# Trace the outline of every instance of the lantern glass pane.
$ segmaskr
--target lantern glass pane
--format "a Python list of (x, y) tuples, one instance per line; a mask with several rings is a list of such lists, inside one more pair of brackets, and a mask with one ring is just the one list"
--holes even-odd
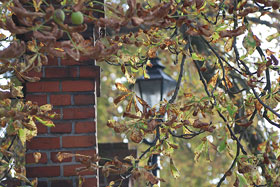
[(139, 81), (139, 85), (142, 93), (142, 99), (145, 101), (152, 107), (160, 102), (161, 96), (161, 80), (142, 80), (144, 81)]
[(174, 91), (176, 87), (176, 81), (174, 80), (170, 81), (172, 80), (164, 80), (163, 85), (163, 99), (166, 99), (168, 101), (171, 97), (172, 96)]

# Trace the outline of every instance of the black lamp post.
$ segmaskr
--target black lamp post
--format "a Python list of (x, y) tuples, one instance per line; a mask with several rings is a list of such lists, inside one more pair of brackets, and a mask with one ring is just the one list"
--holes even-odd
[[(152, 107), (164, 99), (169, 99), (168, 97), (168, 93), (175, 89), (176, 85), (176, 81), (173, 79), (162, 70), (165, 68), (161, 63), (159, 58), (154, 58), (150, 59), (151, 63), (154, 66), (150, 67), (147, 67), (147, 72), (150, 77), (150, 79), (145, 79), (144, 76), (141, 77), (136, 80), (135, 86), (135, 90), (136, 94), (146, 101), (148, 105)], [(158, 160), (159, 155), (154, 155), (150, 157), (149, 162), (150, 165), (158, 164), (158, 166), (160, 166), (159, 159)], [(159, 167), (155, 168), (152, 172), (155, 176), (159, 177)], [(148, 141), (143, 141), (149, 144)]]

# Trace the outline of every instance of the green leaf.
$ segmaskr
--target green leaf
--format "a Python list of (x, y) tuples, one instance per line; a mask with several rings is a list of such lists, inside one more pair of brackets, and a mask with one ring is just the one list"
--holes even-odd
[(192, 53), (192, 58), (193, 60), (204, 61), (205, 60), (204, 57), (201, 56), (201, 55), (194, 53)]
[(20, 140), (23, 146), (24, 144), (25, 146), (26, 138), (26, 130), (28, 129), (25, 128), (23, 129), (19, 129), (18, 134)]
[(44, 120), (38, 117), (39, 116), (34, 116), (37, 121), (46, 126), (50, 127), (54, 127), (55, 126), (53, 122), (49, 120)]
[(220, 143), (218, 146), (217, 150), (221, 153), (224, 149), (225, 150), (227, 144), (227, 140), (225, 137)]
[(247, 54), (251, 54), (249, 55), (253, 54), (254, 50), (255, 52), (256, 46), (256, 42), (253, 37), (253, 35), (250, 31), (247, 36), (244, 37), (243, 42), (242, 42), (244, 47), (247, 51)]
[(180, 174), (178, 170), (175, 166), (173, 161), (170, 157), (170, 167), (171, 173), (175, 179), (179, 177), (180, 175)]
[(242, 175), (238, 174), (237, 175), (237, 176), (239, 180), (240, 184), (239, 182), (239, 187), (247, 187), (248, 185), (246, 178)]
[(194, 152), (195, 154), (194, 161), (197, 162), (198, 162), (198, 160), (201, 154), (204, 149), (205, 145), (205, 144), (204, 140), (195, 150)]
[(235, 106), (229, 105), (227, 106), (227, 110), (229, 113), (230, 117), (234, 118), (235, 113), (237, 112), (237, 107)]

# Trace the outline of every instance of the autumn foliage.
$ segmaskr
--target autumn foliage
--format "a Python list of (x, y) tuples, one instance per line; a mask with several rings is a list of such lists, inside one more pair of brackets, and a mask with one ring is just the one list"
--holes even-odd
[[(150, 172), (154, 166), (148, 166), (144, 160), (155, 153), (169, 159), (170, 171), (175, 178), (179, 177), (179, 172), (174, 164), (173, 158), (174, 150), (179, 149), (178, 139), (190, 142), (194, 139), (199, 139), (199, 144), (194, 150), (194, 163), (204, 158), (211, 163), (211, 158), (227, 152), (232, 162), (230, 166), (224, 166), (223, 175), (217, 185), (219, 186), (227, 179), (235, 186), (249, 185), (254, 186), (279, 186), (279, 140), (277, 131), (267, 128), (273, 126), (280, 129), (279, 103), (280, 99), (279, 84), (279, 52), (268, 48), (263, 43), (277, 41), (279, 51), (279, 12), (280, 2), (276, 0), (226, 0), (222, 1), (208, 0), (181, 0), (144, 2), (133, 0), (127, 0), (126, 8), (113, 2), (103, 3), (85, 0), (48, 2), (43, 0), (1, 0), (1, 8), (0, 22), (1, 28), (10, 32), (10, 36), (1, 35), (0, 68), (1, 75), (9, 76), (10, 83), (0, 86), (0, 106), (1, 130), (5, 129), (5, 137), (1, 139), (0, 155), (1, 159), (1, 184), (5, 185), (5, 180), (13, 177), (36, 187), (36, 180), (31, 182), (26, 179), (22, 160), (24, 143), (37, 135), (37, 122), (47, 126), (54, 126), (51, 120), (56, 116), (50, 112), (52, 108), (49, 104), (41, 106), (22, 99), (23, 95), (19, 82), (32, 81), (39, 81), (38, 77), (29, 76), (31, 71), (40, 72), (43, 65), (48, 64), (48, 57), (71, 58), (77, 61), (81, 59), (91, 59), (119, 67), (129, 84), (115, 83), (119, 94), (112, 103), (119, 106), (122, 101), (127, 101), (122, 117), (126, 120), (108, 120), (107, 126), (116, 132), (125, 134), (133, 143), (140, 144), (148, 137), (154, 137), (148, 148), (136, 158), (129, 156), (125, 158), (126, 162), (122, 162), (115, 158), (100, 166), (96, 164), (100, 159), (98, 155), (92, 156), (63, 153), (57, 155), (60, 160), (70, 157), (78, 157), (84, 166), (76, 171), (101, 169), (105, 176), (112, 174), (122, 175), (123, 180), (131, 177), (136, 180), (141, 178), (148, 183), (155, 184), (165, 180), (156, 177)], [(177, 87), (170, 95), (172, 99), (163, 101), (156, 106), (150, 106), (127, 85), (135, 83), (137, 76), (142, 75), (148, 79), (146, 68), (151, 66), (150, 59), (162, 54), (172, 57), (173, 61), (165, 64), (178, 72)], [(112, 35), (96, 38), (85, 38), (82, 33), (93, 26), (97, 28), (106, 28)], [(187, 68), (192, 68), (199, 79), (200, 93), (188, 89)], [(277, 31), (266, 38), (261, 38), (254, 29), (254, 24), (264, 24)], [(94, 16), (95, 11), (102, 11), (103, 5), (108, 16), (99, 18)], [(267, 22), (260, 19), (265, 16), (272, 18)], [(73, 13), (82, 17), (70, 19)], [(36, 160), (40, 159), (40, 153), (34, 155)], [(15, 175), (11, 176), (11, 170), (15, 170)], [(211, 135), (213, 140), (208, 140)]]

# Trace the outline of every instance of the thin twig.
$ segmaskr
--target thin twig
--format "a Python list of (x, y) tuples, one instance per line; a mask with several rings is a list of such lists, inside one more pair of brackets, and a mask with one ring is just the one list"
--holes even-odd
[(179, 90), (181, 86), (179, 85), (181, 85), (181, 81), (183, 76), (184, 68), (184, 64), (186, 59), (186, 55), (184, 53), (181, 61), (180, 70), (180, 71), (176, 86), (174, 93), (172, 96), (172, 98), (167, 102), (172, 103), (175, 101), (175, 100), (178, 94)]

